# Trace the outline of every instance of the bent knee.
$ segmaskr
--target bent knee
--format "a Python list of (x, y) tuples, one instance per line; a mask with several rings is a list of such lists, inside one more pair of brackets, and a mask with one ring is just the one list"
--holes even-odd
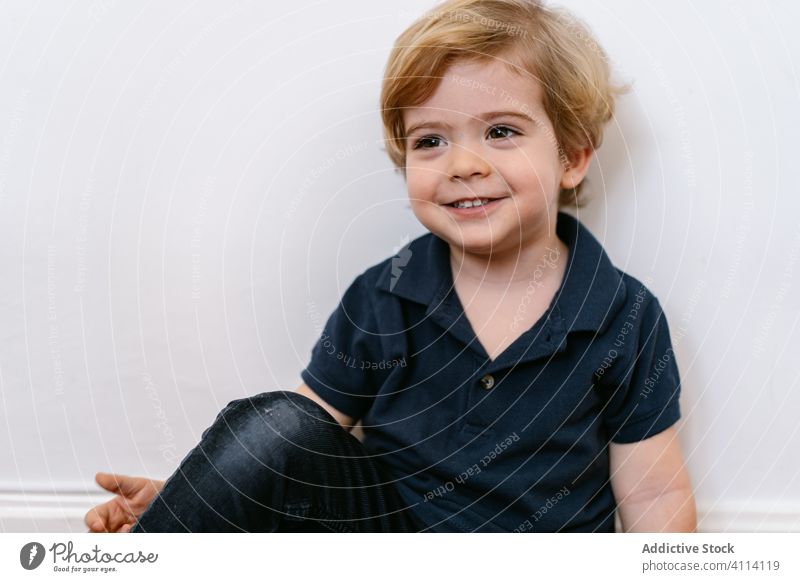
[(334, 426), (338, 426), (335, 420), (318, 404), (305, 396), (292, 391), (279, 390), (264, 392), (248, 397), (231, 401), (219, 414), (212, 428), (233, 434), (239, 439), (262, 443), (280, 441), (297, 444), (301, 440), (329, 431)]

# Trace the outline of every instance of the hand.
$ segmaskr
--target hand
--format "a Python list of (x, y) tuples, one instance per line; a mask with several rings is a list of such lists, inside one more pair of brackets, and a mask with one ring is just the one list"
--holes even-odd
[(137, 477), (108, 473), (98, 472), (95, 477), (96, 482), (105, 489), (117, 495), (107, 502), (98, 505), (89, 510), (85, 516), (84, 521), (89, 529), (89, 533), (101, 532), (122, 533), (127, 533), (155, 496), (163, 487), (164, 481), (153, 480), (142, 477)]

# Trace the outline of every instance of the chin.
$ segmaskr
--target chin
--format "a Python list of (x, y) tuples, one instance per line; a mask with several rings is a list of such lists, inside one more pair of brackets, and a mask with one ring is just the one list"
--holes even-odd
[(497, 230), (493, 232), (489, 231), (489, 225), (480, 226), (474, 229), (470, 228), (460, 228), (454, 225), (450, 225), (444, 233), (435, 233), (440, 237), (469, 253), (488, 256), (492, 253), (498, 252), (503, 247), (508, 247), (511, 243), (511, 237), (504, 231), (501, 232)]

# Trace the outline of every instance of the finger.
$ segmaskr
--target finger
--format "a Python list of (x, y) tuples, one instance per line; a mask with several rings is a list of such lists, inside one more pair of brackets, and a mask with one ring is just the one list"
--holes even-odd
[(119, 494), (125, 496), (131, 495), (137, 492), (141, 487), (142, 478), (118, 474), (101, 472), (97, 472), (95, 476), (96, 482), (102, 487), (110, 492)]
[(129, 533), (131, 529), (132, 525), (129, 523), (125, 523), (118, 529), (118, 533)]
[(89, 527), (89, 533), (103, 533), (108, 531), (106, 524), (106, 522), (97, 521), (92, 523)]
[(106, 523), (106, 527), (109, 532), (117, 532), (122, 527), (134, 518), (131, 512), (127, 508), (125, 502), (119, 498), (114, 498), (119, 501), (119, 503), (113, 504), (110, 511), (108, 522)]
[(105, 525), (108, 520), (109, 510), (108, 502), (94, 507), (87, 512), (84, 518), (84, 522), (91, 531), (96, 532), (100, 532), (105, 530)]
[(124, 524), (129, 522), (132, 518), (132, 513), (126, 509), (125, 504), (121, 497), (118, 496), (107, 502), (95, 508), (96, 517), (89, 516), (88, 521), (92, 530), (98, 532), (115, 532)]

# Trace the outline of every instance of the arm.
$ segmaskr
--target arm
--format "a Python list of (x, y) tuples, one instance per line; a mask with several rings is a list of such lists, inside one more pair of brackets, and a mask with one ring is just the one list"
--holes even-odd
[(344, 413), (334, 408), (313, 391), (309, 386), (303, 383), (294, 391), (309, 398), (317, 403), (330, 413), (337, 422), (347, 431), (351, 431), (355, 423), (353, 418), (348, 416)]
[(610, 465), (612, 490), (617, 501), (623, 531), (638, 532), (696, 532), (696, 510), (690, 482), (684, 463), (674, 426), (661, 432), (640, 442), (622, 444), (610, 442)]

